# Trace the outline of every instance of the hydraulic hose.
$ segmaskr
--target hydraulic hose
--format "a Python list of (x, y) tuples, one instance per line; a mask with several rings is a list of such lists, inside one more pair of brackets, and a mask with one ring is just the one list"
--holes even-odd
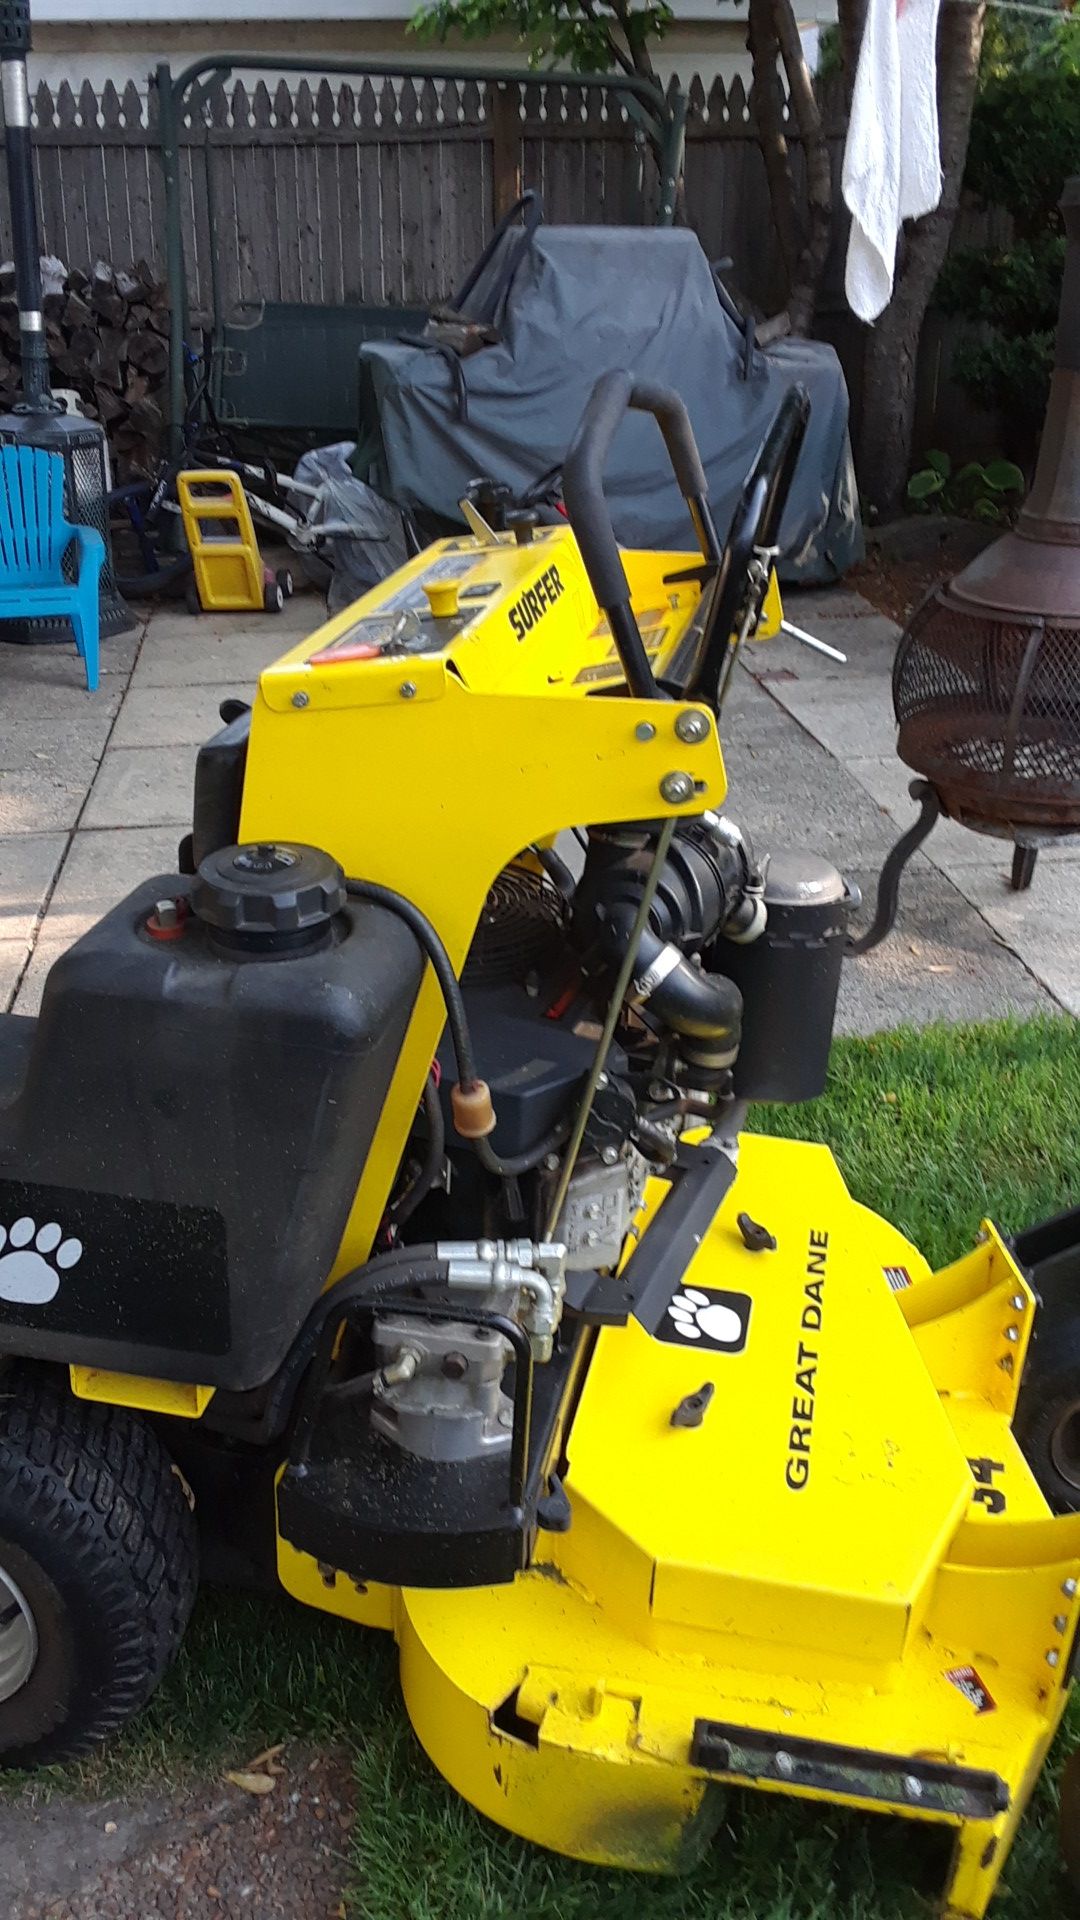
[(445, 1290), (449, 1272), (448, 1261), (439, 1257), (435, 1244), (396, 1248), (361, 1265), (324, 1291), (307, 1316), (278, 1374), (273, 1378), (256, 1430), (260, 1438), (269, 1439), (284, 1429), (304, 1375), (310, 1365), (329, 1321), (350, 1301), (359, 1298), (393, 1297), (417, 1285)]

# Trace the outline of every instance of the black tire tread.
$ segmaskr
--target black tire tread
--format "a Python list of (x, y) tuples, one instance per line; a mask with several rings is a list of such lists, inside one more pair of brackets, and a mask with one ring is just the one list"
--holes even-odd
[(58, 1727), (36, 1757), (42, 1759), (74, 1758), (98, 1744), (145, 1704), (180, 1645), (197, 1588), (196, 1529), (184, 1486), (153, 1430), (135, 1413), (101, 1403), (77, 1400), (50, 1376), (19, 1370), (0, 1378), (0, 1497), (17, 1499), (30, 1531), (40, 1528), (59, 1544), (74, 1575), (81, 1569), (92, 1582), (104, 1639), (111, 1648), (108, 1679), (91, 1711), (68, 1736)]

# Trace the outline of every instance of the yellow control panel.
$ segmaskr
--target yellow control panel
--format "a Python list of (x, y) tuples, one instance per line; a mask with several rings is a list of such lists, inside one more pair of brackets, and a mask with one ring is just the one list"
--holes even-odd
[[(368, 663), (441, 658), (472, 691), (544, 690), (585, 692), (618, 684), (623, 674), (605, 617), (598, 610), (570, 527), (537, 528), (529, 541), (519, 544), (512, 535), (498, 535), (493, 544), (471, 535), (437, 542), (322, 627), (276, 665), (292, 674), (303, 664), (317, 672)], [(700, 580), (677, 577), (701, 566), (699, 553), (626, 552), (623, 556), (639, 626), (655, 670), (662, 673), (691, 630), (701, 599)]]

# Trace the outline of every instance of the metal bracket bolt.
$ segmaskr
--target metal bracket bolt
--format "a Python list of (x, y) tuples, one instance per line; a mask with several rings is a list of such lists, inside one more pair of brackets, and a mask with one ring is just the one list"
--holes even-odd
[(306, 691), (298, 690), (291, 697), (291, 703), (294, 708), (301, 709), (306, 708), (310, 702), (310, 696)]
[(671, 771), (663, 776), (660, 782), (659, 790), (662, 798), (669, 804), (674, 805), (683, 804), (694, 796), (695, 784), (690, 774), (683, 771)]
[(647, 743), (656, 737), (656, 727), (652, 722), (643, 720), (635, 726), (635, 738), (642, 743)]
[(690, 710), (679, 714), (675, 721), (675, 735), (681, 742), (688, 744), (697, 744), (703, 742), (709, 735), (709, 722), (707, 716), (699, 710)]

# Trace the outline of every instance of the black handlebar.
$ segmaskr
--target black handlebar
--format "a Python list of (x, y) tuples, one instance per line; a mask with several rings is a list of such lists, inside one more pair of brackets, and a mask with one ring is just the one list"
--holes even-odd
[(660, 428), (678, 484), (688, 503), (706, 560), (717, 565), (720, 555), (708, 503), (706, 477), (685, 406), (676, 391), (636, 377), (626, 369), (614, 369), (601, 376), (594, 387), (563, 466), (563, 499), (597, 603), (607, 617), (631, 692), (640, 697), (660, 697), (630, 602), (630, 591), (603, 490), (604, 469), (614, 435), (628, 410), (652, 413)]
[(709, 505), (706, 476), (684, 403), (676, 392), (618, 368), (602, 375), (595, 385), (562, 468), (564, 504), (598, 605), (607, 617), (630, 691), (638, 697), (665, 697), (657, 686), (632, 608), (630, 590), (603, 489), (604, 468), (614, 435), (629, 409), (651, 413), (659, 425), (679, 487), (688, 504), (712, 586), (711, 601), (688, 697), (705, 697), (716, 708), (732, 663), (732, 635), (745, 619), (754, 553), (776, 548), (780, 523), (810, 417), (810, 399), (805, 389), (795, 384), (788, 390), (768, 430), (741, 491), (724, 548), (720, 549)]
[(750, 566), (756, 550), (768, 550), (777, 547), (780, 523), (809, 421), (811, 399), (802, 385), (790, 386), (768, 430), (741, 491), (721, 559), (698, 666), (689, 695), (700, 695), (716, 708), (730, 665), (732, 636), (738, 626), (746, 598)]

